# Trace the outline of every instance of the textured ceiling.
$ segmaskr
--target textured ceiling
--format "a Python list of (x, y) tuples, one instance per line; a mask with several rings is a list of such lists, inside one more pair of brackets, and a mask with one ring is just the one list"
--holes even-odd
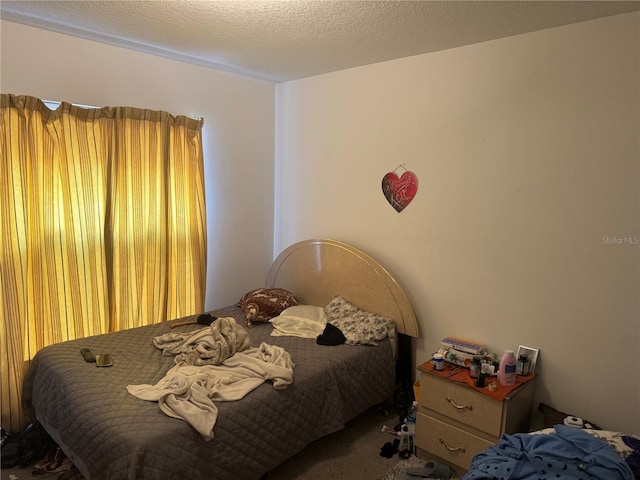
[(360, 1), (335, 0), (289, 1), (224, 0), (88, 1), (1, 1), (0, 8), (2, 19), (115, 45), (276, 82), (286, 81), (387, 60), (436, 51), (616, 14), (640, 10), (640, 2), (634, 1)]

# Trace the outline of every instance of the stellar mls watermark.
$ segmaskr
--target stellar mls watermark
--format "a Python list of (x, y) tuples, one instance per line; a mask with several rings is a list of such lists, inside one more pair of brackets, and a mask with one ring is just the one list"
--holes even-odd
[(636, 245), (634, 246), (640, 245), (640, 236), (601, 236), (602, 244), (605, 245)]

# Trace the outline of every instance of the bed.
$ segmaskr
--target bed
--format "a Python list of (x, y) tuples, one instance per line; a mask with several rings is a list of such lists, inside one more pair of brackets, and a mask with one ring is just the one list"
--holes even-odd
[[(190, 421), (171, 417), (159, 408), (161, 402), (144, 400), (131, 393), (131, 387), (158, 386), (176, 366), (175, 356), (164, 354), (154, 341), (176, 333), (188, 337), (211, 327), (195, 324), (171, 328), (171, 324), (183, 320), (197, 321), (201, 315), (124, 331), (61, 343), (42, 349), (33, 360), (24, 383), (24, 399), (36, 418), (86, 479), (148, 479), (171, 478), (208, 479), (258, 479), (317, 439), (343, 428), (346, 422), (373, 406), (391, 399), (396, 383), (396, 362), (402, 346), (392, 335), (376, 342), (376, 346), (335, 343), (320, 344), (315, 338), (270, 335), (275, 329), (271, 322), (254, 322), (247, 327), (247, 309), (235, 304), (205, 313), (216, 319), (213, 325), (247, 332), (252, 351), (264, 346), (285, 352), (291, 359), (292, 381), (276, 387), (275, 375), (236, 399), (215, 402), (215, 420), (210, 439)], [(272, 265), (265, 288), (284, 290), (293, 294), (300, 306), (325, 307), (338, 297), (363, 312), (391, 319), (398, 338), (418, 336), (418, 325), (408, 297), (393, 277), (374, 259), (350, 245), (332, 240), (310, 240), (294, 244), (282, 252)], [(94, 353), (111, 353), (113, 366), (104, 369), (84, 361), (79, 352), (86, 347)], [(244, 352), (239, 351), (228, 356), (229, 361)]]

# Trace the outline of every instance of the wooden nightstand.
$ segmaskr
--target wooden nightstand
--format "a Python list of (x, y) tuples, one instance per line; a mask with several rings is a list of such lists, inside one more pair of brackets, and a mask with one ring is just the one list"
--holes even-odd
[[(443, 372), (435, 372), (430, 361), (418, 367), (421, 372), (419, 407), (417, 417), (415, 443), (418, 448), (464, 469), (468, 469), (474, 455), (496, 443), (503, 433), (527, 432), (528, 428), (535, 382), (535, 375), (519, 377), (515, 387), (505, 387), (498, 384), (497, 392), (489, 392), (486, 387), (479, 389), (473, 386), (473, 379), (469, 378), (468, 369), (462, 368), (455, 375), (450, 375), (451, 371), (446, 367)], [(498, 383), (496, 377), (488, 377), (486, 384), (493, 382)]]

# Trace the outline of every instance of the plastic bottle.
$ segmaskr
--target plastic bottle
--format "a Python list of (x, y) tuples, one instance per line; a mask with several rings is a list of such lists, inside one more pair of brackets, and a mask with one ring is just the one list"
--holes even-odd
[(517, 362), (513, 350), (505, 350), (499, 364), (498, 379), (499, 383), (504, 386), (511, 386), (515, 384), (516, 380), (516, 366)]
[(528, 357), (525, 355), (520, 355), (517, 360), (517, 375), (519, 375), (523, 376), (528, 374)]
[(407, 415), (406, 424), (407, 422), (408, 429), (411, 434), (415, 433), (416, 418), (418, 402), (414, 400), (412, 404), (409, 408)]
[(402, 452), (410, 449), (410, 442), (409, 438), (410, 436), (409, 434), (407, 425), (406, 424), (402, 426), (400, 443), (399, 448), (399, 452)]
[(435, 353), (432, 358), (433, 367), (435, 371), (440, 371), (444, 370), (444, 357), (443, 355), (439, 353)]
[(409, 408), (407, 416), (406, 423), (408, 433), (409, 441), (409, 449), (412, 454), (414, 454), (414, 445), (416, 426), (416, 418), (418, 406), (418, 402), (414, 400), (412, 404)]
[(481, 368), (481, 357), (479, 356), (474, 356), (470, 367), (469, 376), (476, 379), (479, 377)]

